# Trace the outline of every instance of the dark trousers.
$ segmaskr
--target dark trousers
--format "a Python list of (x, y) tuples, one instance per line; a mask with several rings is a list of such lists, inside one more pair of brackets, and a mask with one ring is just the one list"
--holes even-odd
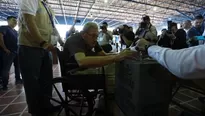
[(52, 78), (53, 78), (52, 63), (51, 58), (48, 51), (45, 50), (40, 48), (36, 48), (24, 46), (20, 46), (19, 49), (19, 58), (20, 66), (22, 77), (24, 84), (25, 91), (28, 108), (29, 113), (33, 114), (38, 115), (43, 111), (40, 111), (44, 108), (52, 107), (50, 101), (48, 97), (44, 97), (44, 95), (51, 96), (52, 96), (52, 85), (51, 85), (46, 89), (44, 88), (46, 84), (47, 83), (51, 82)]
[(15, 58), (17, 54), (12, 52), (9, 54), (4, 53), (6, 52), (1, 51), (2, 59), (1, 72), (0, 76), (1, 75), (3, 87), (7, 87), (8, 83), (9, 76), (9, 72), (14, 59)]
[(17, 54), (14, 59), (13, 61), (15, 73), (15, 77), (16, 81), (21, 79), (20, 76), (20, 72), (19, 59), (19, 55)]
[(3, 61), (2, 56), (3, 58), (2, 53), (0, 50), (0, 84), (2, 84), (1, 78), (2, 80), (1, 74), (3, 66)]

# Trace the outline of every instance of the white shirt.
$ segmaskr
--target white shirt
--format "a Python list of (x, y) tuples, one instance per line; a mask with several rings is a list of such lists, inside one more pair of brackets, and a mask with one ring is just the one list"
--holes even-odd
[(186, 35), (191, 28), (187, 29), (184, 29), (186, 33)]
[(205, 36), (205, 29), (202, 35), (203, 36)]
[(113, 38), (111, 37), (113, 36), (111, 31), (107, 30), (107, 34), (106, 34), (102, 32), (100, 32), (98, 39), (99, 46), (100, 45), (105, 45), (110, 43), (110, 40), (111, 42)]
[(19, 9), (21, 14), (27, 14), (34, 15), (35, 17), (38, 7), (38, 1), (40, 0), (17, 0), (18, 2)]
[(187, 79), (198, 79), (205, 78), (205, 45), (200, 45), (198, 46), (192, 47), (179, 50), (173, 50), (168, 48), (164, 48), (157, 46), (152, 46), (148, 48), (148, 52), (149, 56), (153, 58), (166, 68), (172, 73), (180, 78)]
[[(39, 0), (20, 0), (16, 1), (18, 2), (20, 12), (20, 16), (22, 14), (29, 14), (35, 16), (38, 9), (38, 4)], [(54, 39), (54, 41), (52, 42), (55, 46), (56, 45), (58, 40), (60, 39), (61, 42), (60, 43), (64, 42), (62, 41), (58, 32), (56, 28), (54, 28), (54, 30), (56, 34), (58, 39)], [(50, 8), (49, 10), (51, 10)]]

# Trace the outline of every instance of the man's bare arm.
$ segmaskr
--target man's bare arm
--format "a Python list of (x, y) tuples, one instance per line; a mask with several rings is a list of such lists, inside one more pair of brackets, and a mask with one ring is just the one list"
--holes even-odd
[(83, 53), (76, 53), (75, 56), (75, 58), (80, 66), (80, 67), (85, 68), (90, 68), (99, 67), (109, 64), (114, 63), (115, 61), (116, 56), (115, 55), (103, 56), (85, 56), (85, 54)]
[(4, 43), (3, 35), (4, 34), (0, 33), (0, 49), (1, 47), (4, 51), (5, 52), (8, 54), (10, 54), (10, 50), (8, 49), (7, 48)]
[(114, 55), (118, 55), (118, 53), (110, 52), (112, 53), (105, 53), (102, 49), (102, 51), (98, 53), (98, 56), (103, 56)]
[(23, 17), (25, 21), (25, 24), (32, 37), (33, 38), (27, 38), (29, 39), (33, 39), (30, 41), (32, 41), (39, 44), (40, 46), (40, 43), (44, 41), (37, 27), (35, 20), (35, 16), (28, 14), (23, 14)]
[(136, 55), (136, 52), (131, 51), (127, 49), (124, 50), (120, 52), (120, 53), (116, 55), (100, 56), (84, 56), (86, 55), (82, 52), (77, 53), (75, 54), (75, 58), (78, 63), (80, 67), (85, 68), (90, 68), (99, 67), (110, 64), (115, 62), (124, 60), (125, 58), (129, 58), (133, 56), (134, 55)]
[(100, 56), (107, 56), (109, 54), (105, 53), (103, 50), (97, 53), (99, 57)]
[(4, 43), (3, 35), (4, 34), (0, 33), (0, 46), (3, 50), (7, 49)]

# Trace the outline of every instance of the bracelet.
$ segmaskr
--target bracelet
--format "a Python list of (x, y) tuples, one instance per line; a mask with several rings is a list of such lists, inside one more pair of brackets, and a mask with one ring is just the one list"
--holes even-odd
[(42, 47), (48, 42), (44, 41), (40, 43), (40, 47)]

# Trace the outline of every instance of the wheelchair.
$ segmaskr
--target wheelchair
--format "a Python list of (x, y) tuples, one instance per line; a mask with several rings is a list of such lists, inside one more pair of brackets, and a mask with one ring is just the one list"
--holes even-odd
[[(58, 113), (57, 111), (57, 116), (61, 116), (63, 113), (63, 116), (94, 116), (98, 108), (97, 106), (98, 102), (96, 99), (100, 100), (100, 97), (104, 96), (104, 109), (106, 109), (107, 103), (106, 97), (107, 97), (106, 83), (104, 69), (102, 66), (102, 74), (89, 74), (73, 75), (72, 73), (79, 70), (80, 69), (69, 70), (71, 71), (66, 71), (66, 67), (67, 68), (73, 64), (68, 64), (64, 63), (63, 56), (63, 52), (58, 49), (57, 48), (57, 53), (59, 60), (61, 73), (61, 77), (57, 77), (52, 79), (52, 82), (47, 83), (44, 88), (44, 89), (49, 88), (52, 84), (53, 92), (53, 97), (48, 95), (44, 95), (44, 96), (49, 98), (51, 102), (51, 103), (62, 106)], [(103, 110), (102, 114), (108, 116), (107, 111), (108, 110)]]

